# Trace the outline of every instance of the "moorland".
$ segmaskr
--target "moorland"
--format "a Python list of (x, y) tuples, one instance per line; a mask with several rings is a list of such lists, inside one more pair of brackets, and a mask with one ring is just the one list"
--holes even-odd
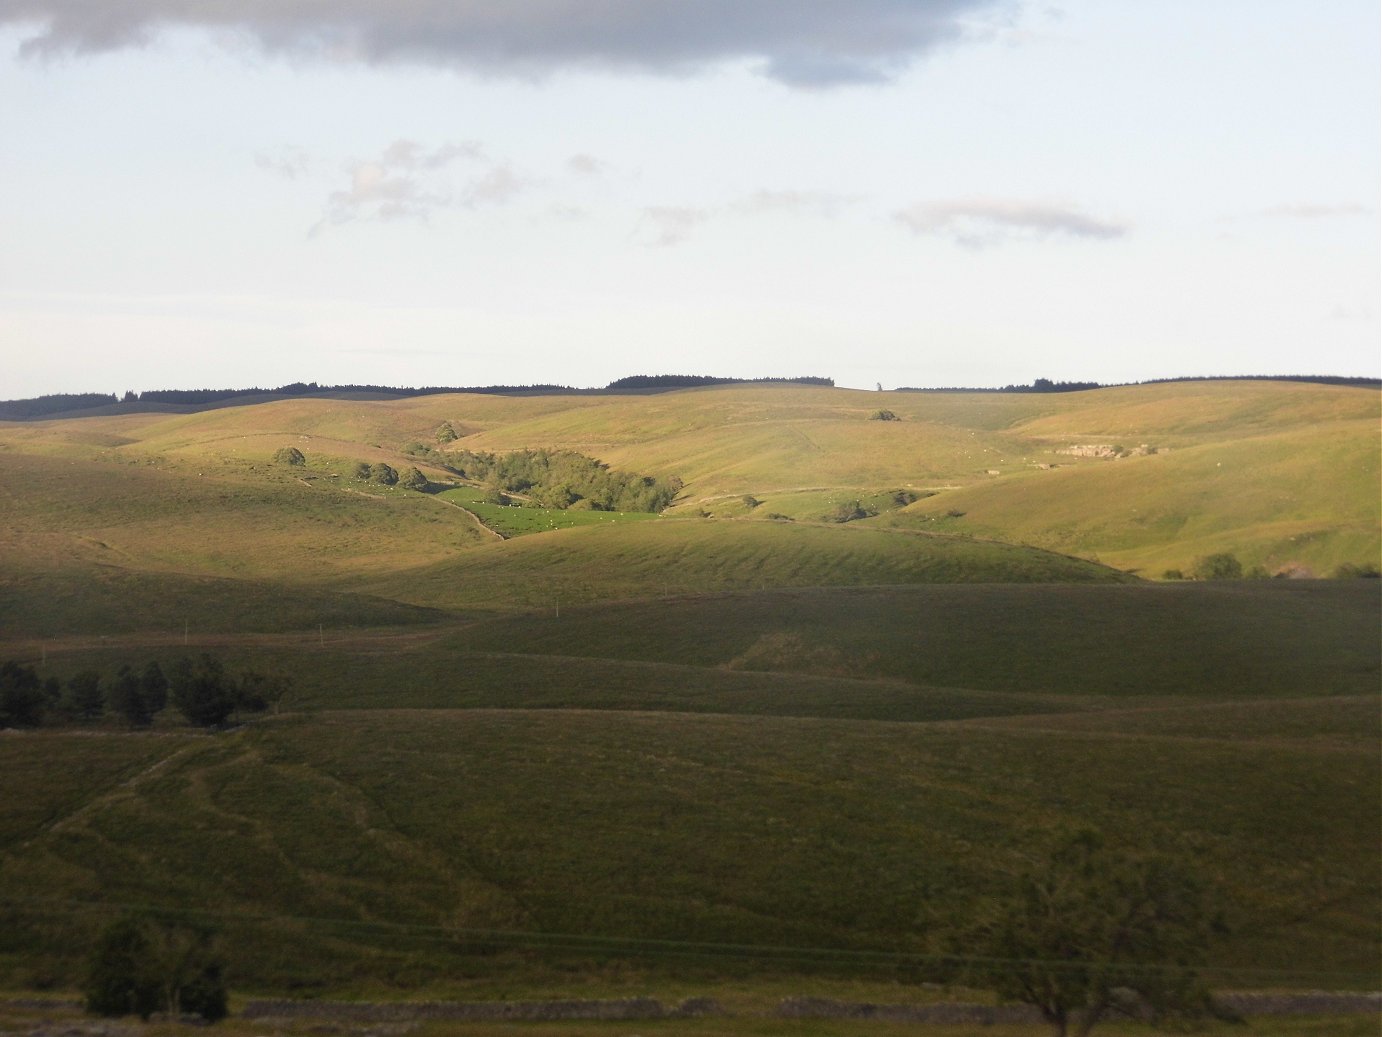
[[(72, 718), (57, 703), (38, 727), (0, 734), (0, 989), (74, 989), (92, 933), (126, 909), (158, 907), (215, 923), (236, 990), (318, 997), (686, 996), (710, 990), (746, 1002), (812, 988), (879, 1000), (934, 997), (927, 967), (1058, 829), (1093, 825), (1118, 844), (1193, 861), (1225, 917), (1205, 975), (1217, 988), (1374, 988), (1379, 960), (1379, 580), (1340, 577), (1376, 572), (1382, 541), (1376, 388), (1212, 380), (1052, 394), (863, 392), (816, 385), (722, 385), (666, 393), (313, 398), (0, 422), (0, 653), (55, 681), (203, 654), (290, 682), (273, 709), (209, 731), (168, 710), (136, 730), (112, 715)], [(627, 475), (620, 487), (668, 490), (660, 512), (578, 478)], [(1242, 579), (1193, 579), (1206, 560), (1231, 556)]]

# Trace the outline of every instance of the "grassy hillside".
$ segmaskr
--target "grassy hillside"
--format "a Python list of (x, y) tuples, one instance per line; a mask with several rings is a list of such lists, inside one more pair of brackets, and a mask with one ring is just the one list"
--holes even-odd
[[(786, 386), (737, 386), (637, 397), (434, 397), (389, 401), (297, 400), (179, 415), (151, 414), (0, 425), (0, 657), (27, 660), (54, 678), (201, 651), (294, 681), (277, 714), (216, 735), (191, 731), (169, 710), (145, 733), (104, 718), (0, 737), (0, 987), (71, 986), (94, 930), (129, 905), (203, 913), (223, 928), (235, 986), (288, 993), (436, 992), (495, 997), (668, 982), (862, 969), (850, 952), (878, 952), (871, 978), (917, 980), (917, 960), (947, 943), (1056, 828), (1092, 823), (1125, 847), (1173, 851), (1207, 877), (1232, 926), (1214, 955), (1214, 982), (1229, 987), (1375, 985), (1382, 811), (1378, 765), (1382, 590), (1374, 580), (1150, 584), (1136, 579), (1220, 550), (1272, 569), (1379, 560), (1379, 394), (1369, 389), (1215, 381), (1050, 395), (872, 393)], [(486, 509), (474, 485), (425, 494), (356, 481), (354, 462), (419, 465), (438, 486), (448, 480), (440, 423), (458, 432), (455, 450), (575, 449), (622, 469), (685, 480), (681, 501), (662, 518)], [(1081, 443), (1158, 450), (1114, 458), (1063, 453)], [(853, 501), (876, 517), (826, 521)], [(300, 468), (272, 460), (287, 445), (307, 455)], [(902, 420), (869, 420), (883, 406)]]
[[(428, 636), (232, 641), (214, 648), (227, 662), (294, 676), (284, 715), (218, 735), (193, 734), (167, 715), (146, 735), (101, 725), (0, 739), (0, 888), (26, 893), (1, 900), (0, 975), (19, 986), (72, 973), (72, 949), (118, 905), (157, 904), (205, 912), (225, 929), (237, 983), (249, 989), (347, 993), (393, 988), (480, 992), (588, 978), (596, 960), (632, 957), (645, 977), (677, 966), (641, 940), (820, 948), (847, 972), (846, 951), (932, 952), (1054, 827), (1091, 823), (1122, 844), (1182, 853), (1213, 883), (1233, 929), (1214, 957), (1223, 986), (1369, 984), (1379, 965), (1374, 921), (1382, 899), (1374, 860), (1382, 825), (1376, 773), (1379, 588), (1362, 581), (1332, 584), (943, 586), (762, 592), (584, 607), (554, 615), (502, 618)], [(177, 655), (181, 646), (110, 641), (48, 652), (46, 674)], [(689, 948), (713, 977), (787, 965), (720, 950)], [(564, 952), (542, 933), (574, 937)]]
[(1167, 567), (1190, 570), (1196, 557), (1220, 551), (1234, 552), (1246, 566), (1260, 565), (1272, 572), (1304, 566), (1324, 575), (1343, 562), (1375, 559), (1382, 518), (1378, 445), (1346, 422), (1187, 447), (1173, 452), (1122, 459), (1093, 467), (1065, 468), (971, 486), (915, 503), (885, 520), (912, 528), (968, 532), (1065, 551), (1095, 553), (1103, 562), (1159, 576)]
[[(1067, 823), (1095, 824), (1120, 842), (1186, 853), (1213, 882), (1236, 930), (1214, 956), (1224, 981), (1346, 986), (1375, 980), (1378, 821), (1375, 742), (1354, 734), (1320, 747), (1305, 741), (1221, 738), (1213, 715), (1187, 735), (1109, 731), (1064, 730), (1055, 718), (1030, 731), (1006, 721), (922, 725), (752, 717), (521, 711), (444, 712), (356, 711), (279, 721), (217, 738), (123, 737), (127, 754), (105, 781), (87, 778), (88, 790), (53, 789), (34, 760), (84, 756), (90, 738), (40, 734), (0, 756), (6, 785), (26, 805), (0, 858), (0, 881), (27, 896), (4, 904), (10, 983), (71, 967), (71, 949), (104, 912), (73, 909), (76, 903), (193, 905), (224, 926), (237, 982), (244, 988), (339, 992), (523, 972), (524, 962), (493, 953), (552, 933), (577, 935), (577, 958), (602, 957), (634, 940), (924, 952), (1017, 868), (1038, 833)], [(742, 968), (731, 953), (720, 968)]]
[[(1379, 395), (1375, 390), (1291, 383), (1214, 381), (1054, 394), (875, 393), (801, 386), (730, 386), (646, 396), (521, 397), (440, 396), (388, 401), (293, 400), (184, 415), (137, 415), (0, 426), (0, 450), (14, 474), (5, 489), (7, 510), (19, 520), (5, 537), (21, 553), (28, 526), (47, 526), (55, 502), (64, 502), (84, 534), (119, 520), (118, 549), (132, 553), (132, 566), (254, 577), (289, 571), (298, 582), (409, 568), (444, 560), (487, 540), (472, 522), (406, 493), (361, 495), (345, 476), (350, 462), (419, 463), (406, 452), (420, 444), (445, 463), (437, 428), (448, 421), (466, 450), (573, 449), (629, 470), (682, 479), (686, 487), (673, 513), (821, 519), (827, 502), (883, 500), (880, 519), (918, 529), (963, 532), (1097, 558), (1154, 576), (1211, 552), (1228, 551), (1271, 570), (1299, 567), (1324, 575), (1342, 562), (1375, 565), (1382, 552), (1379, 515)], [(309, 461), (306, 482), (285, 481), (269, 459), (288, 444), (304, 451)], [(1069, 447), (1089, 444), (1158, 450), (1154, 456), (1072, 457)], [(897, 516), (885, 499), (899, 489), (928, 496)], [(253, 530), (258, 550), (214, 554), (208, 542), (239, 547)], [(744, 493), (761, 500), (761, 507), (735, 511)], [(900, 421), (868, 420), (884, 404)], [(435, 480), (445, 473), (421, 464)]]
[(1111, 569), (1059, 555), (1005, 544), (864, 528), (712, 520), (663, 518), (658, 521), (608, 524), (571, 528), (477, 548), (454, 560), (341, 585), (375, 595), (420, 605), (457, 608), (511, 607), (542, 608), (576, 603), (744, 588), (943, 582), (991, 582), (998, 583), (1120, 581), (1128, 578)]

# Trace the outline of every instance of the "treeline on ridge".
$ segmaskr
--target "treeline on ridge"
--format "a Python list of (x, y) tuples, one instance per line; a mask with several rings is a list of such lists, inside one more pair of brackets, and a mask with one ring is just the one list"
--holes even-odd
[(682, 487), (681, 479), (674, 477), (668, 480), (613, 470), (598, 460), (573, 451), (537, 449), (519, 451), (502, 455), (464, 450), (447, 453), (447, 466), (462, 478), (485, 485), (497, 504), (504, 493), (522, 494), (541, 506), (556, 509), (582, 508), (602, 511), (659, 513), (668, 506)]
[(1382, 379), (1359, 376), (1299, 375), (1225, 375), (1221, 376), (1187, 376), (1152, 379), (1127, 383), (1101, 383), (1094, 381), (1054, 381), (1044, 378), (1038, 378), (1028, 385), (1009, 384), (1002, 387), (924, 387), (902, 386), (893, 391), (899, 392), (980, 393), (1056, 393), (1120, 387), (1132, 385), (1152, 385), (1202, 381), (1273, 381), (1333, 385), (1366, 388), (1382, 388)]
[(617, 380), (602, 388), (580, 388), (550, 383), (514, 385), (404, 387), (367, 384), (322, 385), (316, 382), (294, 382), (274, 388), (253, 387), (238, 389), (184, 389), (127, 391), (121, 396), (111, 393), (51, 394), (27, 399), (0, 401), (0, 420), (27, 420), (55, 414), (123, 405), (152, 405), (203, 406), (250, 397), (270, 396), (275, 397), (332, 396), (366, 394), (405, 398), (447, 394), (502, 395), (534, 394), (555, 395), (592, 395), (610, 391), (671, 389), (712, 385), (752, 383), (774, 383), (834, 386), (833, 379), (820, 377), (739, 379), (726, 377), (683, 375), (640, 375)]

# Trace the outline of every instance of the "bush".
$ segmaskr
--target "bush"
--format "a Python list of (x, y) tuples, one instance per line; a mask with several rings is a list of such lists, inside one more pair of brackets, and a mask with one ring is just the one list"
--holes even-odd
[(441, 443), (447, 443), (452, 442), (459, 438), (453, 427), (449, 421), (444, 421), (438, 428), (435, 433), (437, 441)]
[(1376, 579), (1382, 576), (1382, 572), (1377, 565), (1369, 563), (1360, 564), (1350, 563), (1342, 563), (1331, 574), (1334, 579), (1344, 579), (1367, 578)]
[(306, 462), (305, 456), (300, 450), (295, 447), (284, 447), (275, 452), (272, 459), (277, 463), (295, 466), (303, 466)]
[(1232, 553), (1222, 552), (1198, 558), (1193, 569), (1193, 577), (1198, 580), (1229, 580), (1242, 578), (1244, 573), (1241, 562)]
[(364, 462), (355, 462), (352, 466), (350, 472), (352, 478), (358, 481), (368, 481), (372, 473), (372, 466)]
[(1162, 580), (1173, 581), (1179, 581), (1185, 579), (1183, 571), (1179, 569), (1174, 568), (1165, 570), (1162, 576)]
[(424, 492), (428, 489), (429, 483), (427, 479), (418, 468), (411, 466), (405, 470), (400, 480), (400, 485), (407, 489)]
[(98, 939), (89, 962), (85, 991), (87, 1012), (112, 1017), (134, 1014), (146, 1020), (155, 1012), (189, 1013), (213, 1022), (227, 1016), (227, 993), (223, 977), (223, 967), (216, 950), (213, 930), (198, 925), (146, 915), (130, 915), (111, 923)]
[(869, 420), (886, 421), (896, 421), (901, 420), (892, 410), (880, 409), (875, 411), (869, 416)]
[(398, 472), (391, 466), (382, 462), (372, 466), (369, 478), (371, 482), (386, 486), (392, 486), (398, 483), (399, 479)]
[(171, 695), (174, 705), (191, 725), (201, 727), (218, 727), (227, 720), (237, 706), (235, 688), (227, 678), (219, 661), (208, 655), (203, 655), (196, 667), (185, 657), (174, 664), (170, 681)]

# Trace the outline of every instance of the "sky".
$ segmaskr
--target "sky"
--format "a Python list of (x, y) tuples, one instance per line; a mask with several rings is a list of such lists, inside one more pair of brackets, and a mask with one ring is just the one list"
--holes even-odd
[(1111, 383), (1205, 374), (1380, 375), (1379, 10), (1376, 0), (696, 0), (166, 0), (0, 0), (0, 399), (66, 392), (274, 386), (296, 381), (407, 386), (555, 383), (589, 388), (631, 374), (829, 377), (844, 386), (998, 386), (1043, 378)]

